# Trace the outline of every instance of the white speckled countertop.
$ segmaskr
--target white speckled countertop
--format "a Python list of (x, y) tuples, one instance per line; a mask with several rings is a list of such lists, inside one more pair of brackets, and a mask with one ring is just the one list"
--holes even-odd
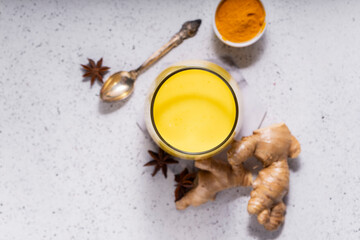
[[(0, 240), (83, 239), (99, 240), (134, 239), (360, 239), (360, 148), (358, 144), (360, 137), (360, 66), (359, 24), (360, 1), (323, 0), (276, 1), (264, 0), (269, 25), (265, 36), (253, 46), (243, 49), (235, 49), (224, 46), (213, 34), (211, 23), (217, 1), (164, 1), (158, 0), (110, 1), (34, 1), (0, 0)], [(300, 158), (290, 162), (291, 170), (290, 192), (287, 198), (287, 212), (285, 226), (276, 232), (268, 233), (245, 211), (250, 189), (232, 189), (220, 193), (215, 202), (181, 212), (175, 210), (173, 192), (173, 172), (165, 181), (160, 174), (151, 178), (151, 169), (142, 167), (149, 159), (146, 149), (154, 149), (153, 142), (137, 127), (137, 121), (143, 112), (143, 103), (149, 86), (160, 70), (161, 63), (190, 59), (203, 59), (215, 58), (229, 54), (270, 113), (264, 125), (278, 121), (285, 121), (303, 145)], [(100, 102), (98, 97), (100, 86), (97, 82), (91, 89), (89, 82), (82, 82), (80, 64), (85, 64), (87, 57), (98, 59), (104, 56), (104, 64), (115, 69), (133, 69), (175, 33), (184, 21), (199, 18), (204, 20), (196, 37), (186, 41), (139, 78), (134, 95), (126, 103), (106, 104)]]

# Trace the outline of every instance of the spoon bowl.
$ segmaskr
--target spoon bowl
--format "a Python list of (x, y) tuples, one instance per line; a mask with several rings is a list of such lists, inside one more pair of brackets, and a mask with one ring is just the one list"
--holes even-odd
[(134, 84), (135, 80), (131, 73), (126, 71), (121, 71), (111, 75), (108, 79), (104, 84), (100, 92), (100, 97), (105, 101), (109, 101), (109, 102), (122, 100), (130, 96), (134, 89)]

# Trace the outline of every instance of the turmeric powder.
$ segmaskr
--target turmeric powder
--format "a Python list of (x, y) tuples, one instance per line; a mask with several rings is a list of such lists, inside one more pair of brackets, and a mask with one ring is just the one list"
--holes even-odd
[(259, 0), (223, 0), (219, 5), (216, 12), (215, 17), (215, 21), (216, 27), (219, 32), (223, 38), (225, 40), (236, 43), (245, 42), (250, 40), (263, 31), (265, 26), (265, 10), (262, 4)]

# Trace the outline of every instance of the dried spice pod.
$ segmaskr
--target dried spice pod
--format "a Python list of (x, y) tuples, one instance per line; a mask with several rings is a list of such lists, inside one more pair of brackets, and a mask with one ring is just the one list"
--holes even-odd
[(158, 153), (154, 152), (150, 150), (148, 152), (153, 159), (144, 165), (145, 166), (155, 166), (152, 176), (155, 176), (160, 169), (162, 169), (163, 174), (167, 179), (167, 164), (175, 164), (179, 162), (171, 158), (171, 156), (166, 153), (160, 148), (159, 149)]
[(194, 187), (194, 182), (196, 177), (196, 173), (189, 173), (188, 169), (186, 168), (180, 173), (175, 175), (175, 181), (177, 182), (175, 192), (175, 202), (179, 200), (189, 191)]
[(86, 73), (82, 76), (85, 78), (90, 78), (91, 82), (91, 86), (93, 85), (96, 79), (102, 83), (103, 83), (103, 77), (110, 68), (108, 67), (102, 66), (103, 58), (102, 58), (95, 64), (94, 60), (90, 59), (88, 59), (89, 63), (88, 65), (81, 65), (83, 68), (85, 72)]

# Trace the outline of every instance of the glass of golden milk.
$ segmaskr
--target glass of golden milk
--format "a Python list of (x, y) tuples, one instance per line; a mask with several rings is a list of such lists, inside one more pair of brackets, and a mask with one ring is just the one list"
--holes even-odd
[(213, 63), (205, 61), (185, 61), (169, 67), (159, 74), (152, 86), (145, 107), (145, 120), (148, 131), (155, 142), (165, 151), (174, 156), (185, 159), (198, 160), (210, 157), (218, 153), (226, 147), (233, 139), (239, 130), (242, 121), (242, 99), (241, 94), (236, 82), (226, 70), (219, 66)]

